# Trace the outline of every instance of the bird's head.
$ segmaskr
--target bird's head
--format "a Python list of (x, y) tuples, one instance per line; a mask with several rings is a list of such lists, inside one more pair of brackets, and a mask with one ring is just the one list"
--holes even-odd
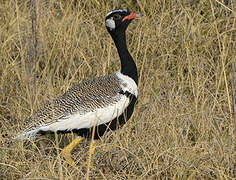
[(135, 18), (140, 17), (140, 14), (132, 13), (128, 12), (130, 11), (126, 9), (117, 9), (110, 12), (106, 15), (105, 24), (106, 22), (106, 27), (108, 31), (111, 35), (114, 34), (119, 31), (119, 32), (124, 31), (126, 30), (130, 22)]

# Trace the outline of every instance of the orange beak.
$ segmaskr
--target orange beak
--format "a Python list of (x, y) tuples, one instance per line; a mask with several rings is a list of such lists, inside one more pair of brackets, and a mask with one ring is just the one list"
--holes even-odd
[(128, 20), (136, 18), (142, 16), (140, 14), (132, 13), (130, 15), (126, 16), (121, 20), (124, 21), (128, 19)]

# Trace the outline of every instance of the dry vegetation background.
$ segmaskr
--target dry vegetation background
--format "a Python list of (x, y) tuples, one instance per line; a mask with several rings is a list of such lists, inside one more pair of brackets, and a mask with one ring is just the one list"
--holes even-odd
[[(234, 110), (235, 100), (231, 98), (235, 91), (234, 65), (236, 58), (236, 33), (235, 22), (236, 10), (235, 1), (225, 0), (209, 0), (195, 1), (191, 0), (119, 1), (84, 1), (28, 0), (24, 1), (10, 0), (6, 1), (0, 0), (0, 150), (0, 179), (83, 179), (87, 178), (96, 179), (234, 179), (236, 175), (236, 160), (235, 118)], [(142, 18), (133, 21), (127, 30), (128, 46), (137, 64), (139, 72), (139, 100), (133, 116), (124, 127), (114, 132), (107, 133), (101, 140), (97, 141), (97, 150), (89, 162), (88, 153), (90, 141), (84, 141), (73, 153), (73, 157), (78, 164), (77, 168), (72, 167), (66, 163), (60, 154), (62, 148), (71, 141), (73, 135), (44, 136), (32, 142), (16, 142), (11, 137), (24, 125), (24, 120), (49, 101), (62, 94), (72, 85), (95, 76), (102, 76), (119, 70), (119, 58), (112, 40), (106, 31), (104, 21), (106, 13), (117, 7), (129, 8), (133, 12), (142, 12)]]

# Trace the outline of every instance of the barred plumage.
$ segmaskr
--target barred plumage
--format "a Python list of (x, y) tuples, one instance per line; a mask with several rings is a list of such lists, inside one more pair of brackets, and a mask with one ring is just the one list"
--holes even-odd
[[(98, 109), (105, 108), (105, 107), (113, 105), (119, 101), (123, 95), (118, 92), (125, 90), (121, 87), (127, 88), (127, 80), (121, 80), (122, 76), (119, 72), (114, 74), (102, 77), (100, 77), (87, 81), (85, 81), (77, 85), (72, 87), (66, 92), (64, 94), (45, 106), (45, 107), (38, 111), (24, 122), (25, 127), (25, 131), (23, 132), (24, 136), (28, 137), (33, 136), (38, 132), (34, 130), (44, 130), (39, 128), (49, 126), (54, 123), (60, 121), (67, 121), (67, 119), (75, 114), (80, 115), (84, 115), (87, 113), (96, 111)], [(134, 87), (134, 92), (137, 91), (137, 87)], [(49, 129), (48, 129), (48, 131), (54, 131)], [(25, 134), (32, 131), (32, 133)]]

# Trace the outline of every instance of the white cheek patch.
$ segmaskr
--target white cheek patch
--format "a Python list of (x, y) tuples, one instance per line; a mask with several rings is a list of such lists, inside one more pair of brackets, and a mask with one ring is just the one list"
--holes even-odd
[(111, 19), (107, 19), (106, 22), (106, 26), (111, 30), (115, 29), (115, 20), (114, 22), (113, 18), (109, 18)]

